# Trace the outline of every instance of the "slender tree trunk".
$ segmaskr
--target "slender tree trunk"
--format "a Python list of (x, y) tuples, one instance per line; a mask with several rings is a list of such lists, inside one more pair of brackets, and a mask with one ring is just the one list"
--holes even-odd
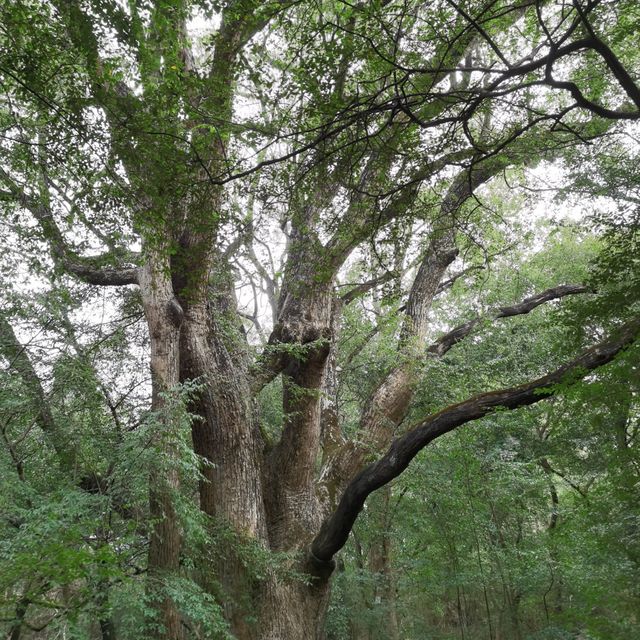
[(392, 565), (391, 551), (392, 541), (390, 529), (392, 514), (391, 496), (392, 496), (391, 488), (388, 484), (381, 491), (381, 503), (377, 526), (378, 532), (371, 546), (369, 557), (370, 570), (376, 577), (376, 582), (374, 590), (374, 605), (381, 607), (383, 612), (383, 622), (380, 629), (387, 640), (399, 640), (400, 632), (397, 611), (397, 600), (395, 578)]
[(549, 537), (550, 571), (551, 569), (551, 583), (547, 592), (544, 596), (544, 604), (546, 609), (546, 597), (552, 590), (554, 593), (554, 604), (553, 609), (556, 614), (561, 614), (563, 609), (563, 582), (558, 551), (557, 530), (559, 515), (559, 496), (553, 478), (552, 468), (547, 458), (542, 458), (539, 463), (547, 478), (551, 502), (551, 512), (547, 529)]
[(182, 310), (174, 297), (166, 259), (159, 253), (149, 257), (147, 264), (140, 270), (139, 281), (145, 314), (149, 330), (151, 353), (150, 362), (152, 381), (152, 411), (157, 422), (158, 431), (154, 436), (154, 446), (161, 460), (151, 470), (149, 489), (150, 514), (154, 524), (151, 532), (148, 558), (149, 594), (157, 609), (160, 627), (154, 637), (169, 640), (180, 640), (183, 636), (180, 618), (177, 608), (166, 592), (165, 582), (168, 577), (177, 575), (179, 568), (181, 533), (174, 505), (174, 495), (179, 489), (179, 476), (176, 461), (176, 425), (172, 423), (172, 414), (168, 401), (168, 395), (175, 390), (179, 382), (179, 332), (182, 319)]

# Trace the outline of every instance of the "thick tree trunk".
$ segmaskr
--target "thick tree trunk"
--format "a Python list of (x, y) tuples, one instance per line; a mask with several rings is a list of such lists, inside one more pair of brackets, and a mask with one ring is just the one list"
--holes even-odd
[(239, 356), (232, 357), (220, 338), (221, 331), (216, 326), (212, 331), (210, 319), (206, 317), (206, 307), (188, 307), (186, 313), (181, 335), (181, 379), (199, 381), (202, 386), (193, 399), (191, 409), (198, 417), (193, 422), (192, 430), (195, 452), (207, 459), (203, 471), (205, 481), (200, 484), (201, 509), (210, 516), (224, 518), (238, 531), (255, 538), (264, 538), (266, 534), (262, 494), (262, 481), (260, 475), (262, 441), (254, 419), (246, 372), (238, 362)]
[(278, 319), (272, 338), (278, 367), (283, 374), (283, 424), (280, 440), (269, 454), (265, 471), (266, 479), (266, 501), (270, 546), (276, 550), (291, 550), (303, 548), (319, 528), (324, 514), (317, 492), (316, 481), (321, 455), (321, 391), (327, 359), (332, 341), (333, 271), (325, 262), (322, 246), (316, 237), (302, 230), (305, 222), (311, 223), (315, 210), (313, 206), (307, 206), (292, 230), (289, 262), (279, 300)]
[[(238, 544), (265, 544), (267, 537), (261, 473), (262, 440), (254, 419), (247, 374), (239, 348), (232, 356), (221, 338), (224, 334), (206, 306), (187, 306), (181, 334), (181, 380), (198, 380), (202, 386), (191, 399), (190, 410), (196, 417), (192, 424), (194, 451), (205, 459), (200, 486), (200, 506), (216, 525), (227, 527), (237, 535), (214, 565), (200, 570), (202, 586), (209, 591), (216, 582), (223, 591), (219, 596), (235, 637), (242, 640), (255, 638), (255, 632), (248, 620), (255, 616), (255, 586), (247, 574), (238, 552)], [(239, 339), (239, 335), (229, 339)]]
[(311, 584), (305, 584), (299, 580), (282, 580), (275, 576), (271, 576), (264, 586), (262, 597), (259, 623), (260, 627), (258, 636), (259, 640), (324, 640), (324, 625), (329, 599), (329, 571), (322, 574), (315, 572), (310, 578)]

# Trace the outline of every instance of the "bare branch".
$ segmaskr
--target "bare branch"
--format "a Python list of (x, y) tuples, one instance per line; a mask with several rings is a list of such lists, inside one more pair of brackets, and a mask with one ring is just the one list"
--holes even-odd
[(567, 296), (589, 292), (589, 288), (582, 285), (562, 285), (548, 289), (530, 297), (515, 305), (501, 307), (496, 311), (485, 316), (476, 318), (455, 328), (442, 336), (428, 348), (427, 352), (430, 356), (441, 357), (455, 345), (470, 334), (474, 328), (484, 320), (491, 320), (519, 315), (527, 314), (537, 307), (549, 301)]

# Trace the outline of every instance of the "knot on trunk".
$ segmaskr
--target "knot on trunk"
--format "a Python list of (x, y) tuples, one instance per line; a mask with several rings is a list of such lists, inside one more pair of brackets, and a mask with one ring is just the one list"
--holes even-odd
[(166, 308), (167, 316), (172, 324), (177, 329), (181, 327), (184, 317), (184, 311), (177, 299), (174, 297), (166, 303)]

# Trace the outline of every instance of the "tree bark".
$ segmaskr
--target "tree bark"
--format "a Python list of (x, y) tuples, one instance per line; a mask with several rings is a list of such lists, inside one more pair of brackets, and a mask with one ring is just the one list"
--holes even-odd
[(175, 604), (166, 592), (166, 580), (178, 575), (181, 539), (181, 534), (174, 503), (175, 495), (180, 487), (176, 449), (177, 425), (173, 423), (169, 395), (176, 392), (179, 381), (179, 336), (183, 313), (173, 293), (166, 256), (160, 250), (150, 255), (146, 264), (140, 270), (138, 278), (150, 337), (150, 363), (152, 382), (152, 400), (151, 409), (157, 422), (158, 431), (155, 435), (153, 444), (160, 459), (159, 464), (152, 468), (149, 483), (150, 514), (154, 524), (151, 532), (148, 557), (149, 595), (157, 609), (159, 619), (153, 622), (161, 624), (156, 637), (166, 640), (181, 640), (183, 635), (179, 612)]
[(334, 565), (323, 565), (315, 567), (312, 560), (307, 559), (297, 567), (308, 576), (309, 584), (289, 579), (280, 579), (272, 575), (263, 586), (261, 597), (259, 640), (297, 640), (303, 638), (311, 640), (324, 640), (324, 622), (329, 601), (330, 589), (329, 579)]

